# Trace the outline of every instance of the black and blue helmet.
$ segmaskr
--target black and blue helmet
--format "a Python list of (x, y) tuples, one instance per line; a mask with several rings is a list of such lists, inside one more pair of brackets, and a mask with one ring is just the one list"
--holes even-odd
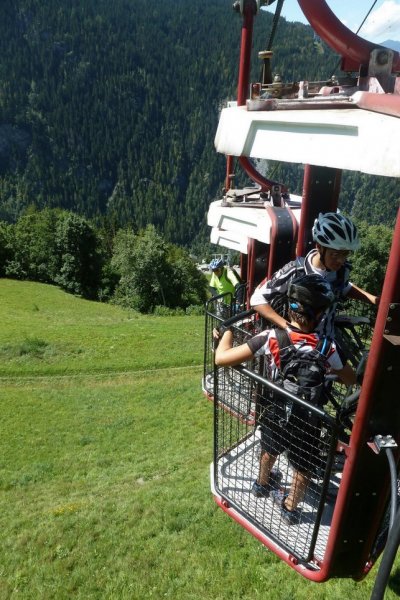
[(332, 304), (335, 298), (330, 283), (320, 275), (316, 274), (306, 274), (293, 278), (289, 284), (287, 293), (290, 307), (294, 312), (302, 312), (305, 307), (310, 308), (314, 311), (324, 310)]

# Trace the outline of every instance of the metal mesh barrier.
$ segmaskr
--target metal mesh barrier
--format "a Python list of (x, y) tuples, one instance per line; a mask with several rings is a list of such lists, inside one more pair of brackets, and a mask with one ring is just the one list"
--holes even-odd
[[(337, 322), (335, 330), (335, 340), (343, 358), (349, 362), (355, 370), (364, 370), (375, 324), (377, 310), (375, 306), (354, 300), (348, 300), (339, 307), (337, 314)], [(215, 297), (208, 302), (206, 316), (203, 385), (203, 390), (209, 397), (213, 397), (214, 375), (213, 371), (214, 361), (213, 341), (212, 330), (223, 322), (235, 315), (235, 302), (228, 293), (230, 304), (225, 303), (221, 305), (221, 297)], [(327, 386), (327, 395), (331, 402), (327, 407), (327, 411), (334, 417), (342, 411), (341, 419), (344, 426), (349, 427), (351, 422), (348, 420), (348, 416), (354, 414), (357, 404), (356, 400), (348, 404), (344, 404), (345, 399), (355, 391), (350, 390), (334, 378)], [(271, 324), (255, 314), (233, 324), (234, 338), (234, 344), (239, 345)], [(244, 412), (248, 402), (238, 395), (238, 404), (243, 406), (237, 411), (240, 416), (245, 416)], [(239, 375), (231, 375), (232, 384), (238, 379)], [(253, 370), (260, 373), (255, 367), (253, 364)], [(235, 389), (241, 389), (236, 384)], [(229, 410), (233, 409), (230, 404)]]
[[(338, 349), (343, 359), (349, 363), (360, 375), (364, 372), (376, 319), (377, 307), (360, 301), (352, 300), (348, 300), (338, 307), (337, 314), (335, 321), (335, 341)], [(332, 395), (334, 410), (340, 412), (341, 407), (346, 398), (349, 394), (349, 391), (342, 383), (335, 381), (332, 386)], [(344, 424), (346, 416), (355, 412), (357, 402), (344, 406), (341, 417)]]
[[(243, 376), (239, 371), (232, 369), (217, 368), (214, 373), (214, 345), (212, 331), (221, 325), (223, 319), (209, 309), (206, 316), (205, 349), (205, 355), (203, 381), (203, 390), (210, 398), (214, 398), (214, 390), (215, 378), (219, 376), (219, 402), (223, 408), (240, 419), (254, 423), (255, 415), (255, 402), (253, 398), (256, 386), (247, 376)], [(256, 313), (248, 314), (252, 310), (238, 315), (231, 315), (234, 319), (239, 317), (232, 326), (234, 334), (234, 345), (240, 345), (260, 331), (261, 322)], [(260, 358), (248, 362), (248, 367), (259, 373), (260, 367)]]
[[(215, 395), (214, 399), (215, 419), (214, 485), (216, 492), (257, 528), (300, 560), (308, 561), (312, 558), (323, 559), (333, 506), (340, 479), (332, 472), (337, 438), (337, 430), (334, 420), (323, 412), (290, 396), (277, 398), (276, 386), (244, 367), (230, 368), (216, 370)], [(253, 486), (259, 475), (260, 461), (275, 455), (273, 475), (263, 494), (259, 497), (254, 494)], [(296, 490), (303, 498), (295, 511), (298, 523), (288, 523), (280, 501), (282, 496), (295, 492), (296, 484), (302, 487)], [(242, 400), (248, 395), (246, 408), (254, 411), (254, 421), (236, 418), (237, 390), (233, 391), (230, 381), (235, 376)], [(286, 420), (286, 407), (291, 403), (291, 416)], [(231, 400), (233, 409), (226, 410)]]
[[(204, 363), (202, 387), (207, 396), (213, 398), (214, 376), (214, 352), (213, 329), (219, 327), (221, 323), (229, 319), (234, 316), (243, 312), (243, 305), (238, 300), (244, 296), (245, 284), (239, 287), (234, 296), (229, 293), (215, 296), (209, 300), (206, 304), (205, 335), (204, 340)], [(246, 338), (240, 336), (240, 327), (238, 327), (237, 340), (243, 340), (238, 343), (242, 343)], [(248, 327), (248, 336), (254, 335), (255, 331)]]
[(214, 395), (214, 348), (213, 329), (219, 327), (223, 321), (229, 319), (232, 315), (232, 294), (224, 294), (226, 295), (216, 296), (210, 299), (206, 305), (205, 333), (204, 340), (204, 363), (202, 385), (203, 391), (208, 397), (212, 399)]

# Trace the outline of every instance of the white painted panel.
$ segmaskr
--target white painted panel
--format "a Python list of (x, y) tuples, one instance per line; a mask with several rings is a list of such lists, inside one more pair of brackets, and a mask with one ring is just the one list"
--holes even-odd
[(359, 109), (284, 110), (268, 111), (247, 111), (246, 107), (233, 106), (222, 110), (214, 144), (218, 152), (235, 156), (244, 156), (346, 169), (386, 176), (400, 176), (400, 118), (394, 117)]

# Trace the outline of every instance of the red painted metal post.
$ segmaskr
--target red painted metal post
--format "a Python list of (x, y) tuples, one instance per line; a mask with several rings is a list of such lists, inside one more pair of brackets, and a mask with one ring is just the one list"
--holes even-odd
[(237, 102), (239, 106), (245, 105), (249, 89), (249, 79), (253, 29), (254, 17), (256, 10), (256, 5), (254, 0), (246, 0), (244, 4), (243, 15), (243, 21), (241, 35), (241, 44), (239, 64), (238, 89), (237, 94)]
[(226, 169), (225, 188), (226, 192), (230, 189), (231, 185), (231, 177), (233, 174), (233, 156), (227, 154), (226, 159)]
[(312, 165), (305, 165), (303, 183), (303, 191), (302, 198), (301, 215), (296, 252), (296, 256), (305, 256), (312, 246), (311, 235), (311, 229), (315, 219), (320, 212), (336, 211), (337, 207), (340, 188), (341, 176), (341, 171), (325, 167), (320, 167)]
[(371, 548), (371, 541), (375, 538), (387, 499), (389, 475), (385, 456), (374, 454), (367, 444), (376, 434), (392, 435), (396, 442), (400, 444), (400, 408), (398, 408), (400, 331), (400, 210), (399, 210), (379, 308), (361, 393), (350, 442), (350, 451), (346, 461), (335, 509), (326, 554), (326, 561), (334, 561), (333, 574), (339, 576), (349, 570), (354, 578), (361, 578), (365, 573), (365, 568)]
[[(241, 43), (239, 65), (238, 85), (237, 96), (237, 102), (238, 106), (245, 106), (249, 92), (249, 85), (251, 53), (252, 47), (254, 17), (257, 10), (256, 2), (253, 0), (245, 0), (243, 11), (243, 21), (241, 35)], [(287, 191), (287, 188), (277, 182), (268, 180), (259, 173), (247, 157), (240, 157), (239, 161), (242, 167), (252, 180), (260, 185), (262, 191), (270, 190), (273, 185), (281, 185), (283, 193)]]
[(296, 256), (305, 256), (308, 236), (309, 232), (310, 210), (311, 182), (311, 178), (312, 170), (311, 165), (305, 165), (304, 171), (303, 182), (302, 202), (301, 209), (301, 217), (299, 227), (296, 251)]

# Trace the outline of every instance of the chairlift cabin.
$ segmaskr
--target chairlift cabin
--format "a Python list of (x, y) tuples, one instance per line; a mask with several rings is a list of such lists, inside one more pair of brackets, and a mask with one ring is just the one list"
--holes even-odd
[[(212, 298), (207, 305), (203, 390), (214, 403), (214, 461), (211, 467), (211, 485), (216, 504), (304, 577), (320, 583), (334, 576), (361, 579), (369, 572), (385, 545), (397, 501), (397, 467), (400, 436), (400, 407), (398, 396), (400, 376), (400, 214), (398, 215), (378, 312), (365, 306), (344, 306), (341, 333), (348, 357), (356, 367), (368, 356), (361, 389), (346, 390), (333, 381), (331, 405), (326, 409), (314, 409), (321, 425), (316, 435), (317, 459), (303, 504), (300, 524), (286, 525), (269, 498), (255, 498), (251, 493), (251, 484), (257, 476), (260, 450), (260, 411), (266, 409), (262, 402), (272, 391), (299, 402), (264, 377), (260, 358), (238, 367), (217, 368), (213, 366), (212, 329), (228, 319), (233, 327), (235, 344), (241, 343), (260, 329), (260, 321), (251, 309), (241, 313), (234, 298)], [(336, 17), (323, 0), (297, 0), (315, 32), (342, 57), (343, 78), (333, 78), (325, 82), (302, 82), (287, 84), (271, 80), (270, 49), (259, 53), (264, 65), (262, 82), (250, 83), (249, 72), (253, 22), (262, 4), (272, 4), (273, 0), (240, 0), (233, 5), (243, 18), (237, 99), (222, 110), (215, 140), (216, 150), (228, 156), (224, 196), (210, 205), (208, 216), (212, 243), (240, 252), (242, 277), (247, 281), (246, 305), (257, 283), (296, 256), (303, 256), (312, 247), (311, 228), (317, 214), (337, 209), (342, 169), (388, 177), (400, 177), (400, 54), (366, 41), (349, 31)], [(267, 159), (305, 165), (302, 197), (291, 195), (283, 183), (271, 181), (257, 172), (252, 159)], [(234, 156), (255, 184), (245, 189), (235, 189), (232, 174)], [(277, 464), (283, 476), (282, 485), (289, 486), (293, 473), (284, 453)], [(216, 306), (224, 300), (225, 314), (219, 313)]]

